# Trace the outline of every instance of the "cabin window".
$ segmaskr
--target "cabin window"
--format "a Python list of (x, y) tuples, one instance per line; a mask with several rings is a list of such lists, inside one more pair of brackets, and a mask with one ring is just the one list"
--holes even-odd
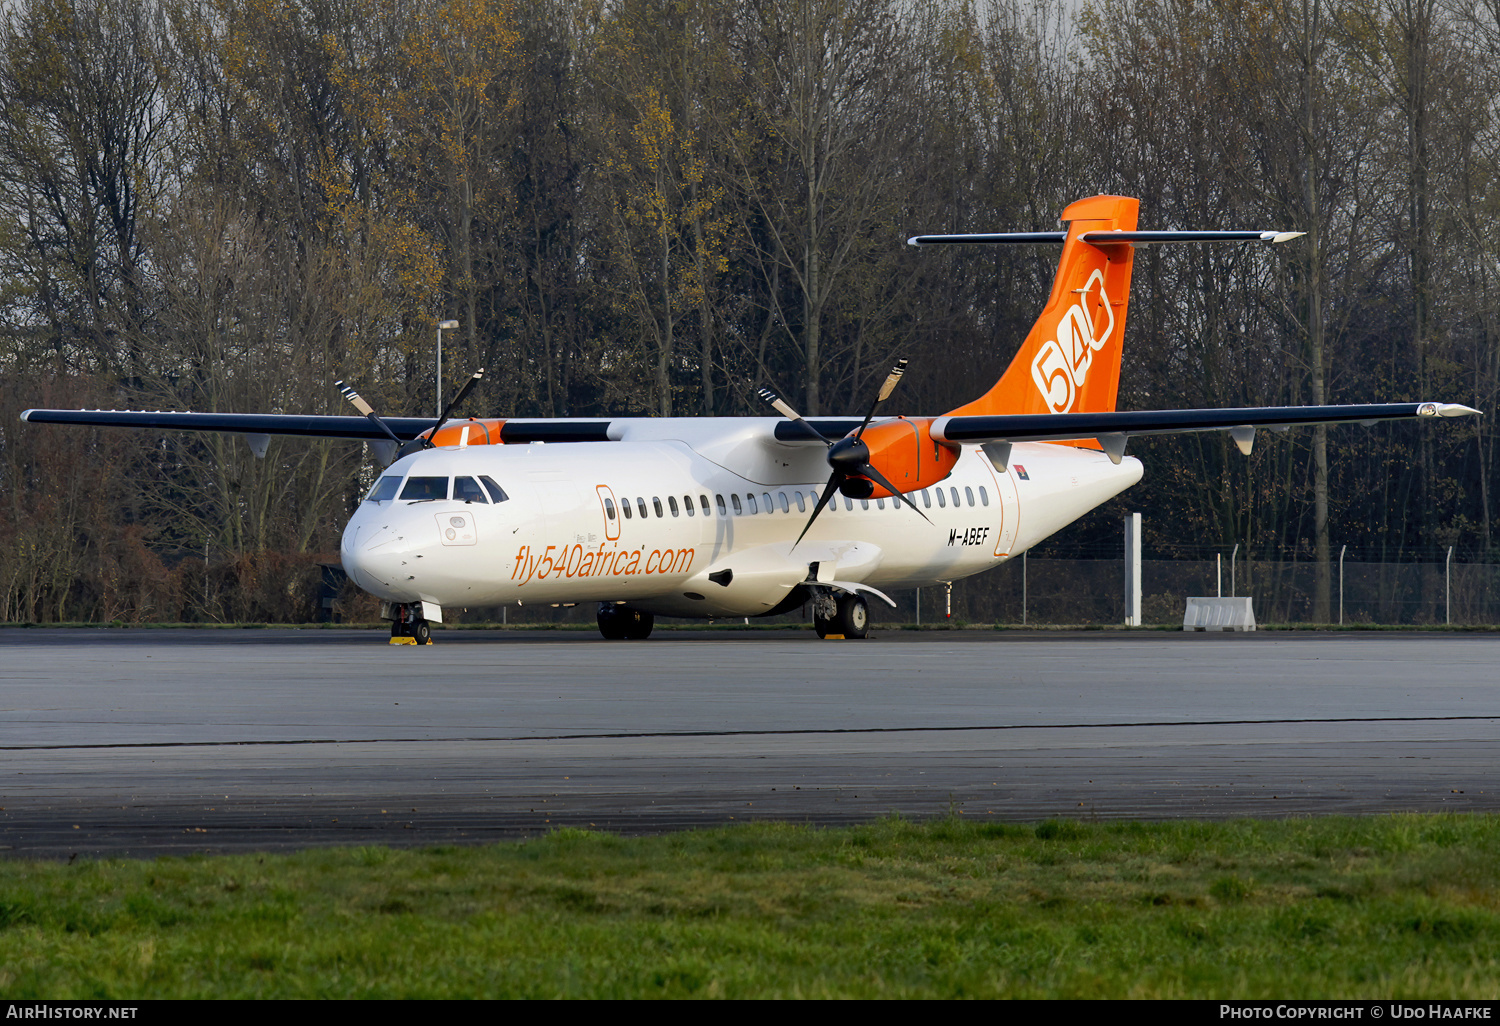
[(640, 518), (645, 520), (648, 516), (648, 511), (644, 497), (640, 497), (638, 496), (636, 501)]
[(624, 498), (621, 503), (621, 510), (625, 519), (632, 519), (632, 506), (629, 498)]
[(752, 515), (758, 514), (759, 511), (756, 499), (753, 493), (747, 493), (746, 497), (748, 513)]
[(479, 479), (481, 483), (488, 492), (492, 501), (497, 504), (508, 500), (508, 496), (500, 486), (490, 477), (482, 475)]
[(939, 508), (946, 508), (946, 504), (944, 491), (941, 487), (934, 489), (936, 495), (937, 501)]
[(957, 487), (955, 486), (950, 489), (952, 502), (953, 507), (957, 508), (960, 507), (960, 500)]
[(468, 502), (490, 503), (484, 491), (473, 477), (461, 476), (454, 479), (453, 500)]
[(366, 497), (366, 501), (373, 501), (378, 502), (387, 501), (396, 497), (402, 478), (398, 475), (388, 475), (380, 478)]
[(924, 507), (930, 509), (932, 505), (931, 497), (928, 489), (924, 488), (920, 493), (922, 498)]
[(774, 512), (774, 504), (771, 495), (768, 493), (763, 493), (763, 503), (765, 508), (765, 512), (769, 514)]
[(869, 510), (870, 506), (870, 501), (867, 499), (859, 499), (861, 510)]
[(967, 498), (967, 505), (972, 508), (975, 504), (974, 494), (971, 487), (966, 486), (964, 490)]
[(715, 497), (719, 515), (724, 516), (728, 515), (726, 504), (723, 495), (716, 493)]
[(737, 516), (743, 514), (742, 506), (738, 494), (732, 493), (730, 497), (733, 507), (734, 514)]
[(663, 519), (665, 515), (660, 498), (653, 496), (652, 502), (656, 516)]
[(401, 500), (416, 501), (424, 501), (442, 499), (447, 499), (450, 479), (446, 477), (414, 477), (408, 478), (400, 496)]
[(684, 509), (688, 516), (696, 516), (696, 511), (692, 497), (686, 494), (683, 498)]
[(671, 514), (674, 518), (680, 515), (679, 507), (675, 496), (668, 496), (668, 504)]
[(986, 488), (982, 485), (979, 489), (979, 494), (982, 505), (987, 507), (989, 504), (989, 500)]
[(794, 493), (796, 498), (797, 505), (799, 513), (807, 512), (803, 494), (799, 491)]
[(605, 497), (604, 504), (607, 519), (612, 521), (616, 519), (616, 515), (614, 503), (610, 497)]
[(704, 516), (710, 516), (710, 505), (709, 500), (706, 494), (700, 494), (701, 511)]
[(844, 498), (844, 503), (846, 511), (852, 511), (854, 508), (854, 500), (846, 495)]
[(885, 509), (885, 501), (883, 497), (881, 497), (876, 499), (876, 504), (877, 508), (881, 509)]

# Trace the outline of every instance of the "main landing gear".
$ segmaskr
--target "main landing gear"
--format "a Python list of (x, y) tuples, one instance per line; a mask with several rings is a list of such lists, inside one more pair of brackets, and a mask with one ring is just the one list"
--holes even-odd
[(814, 627), (820, 639), (838, 635), (851, 640), (865, 639), (868, 635), (869, 621), (868, 605), (862, 596), (819, 589), (813, 600)]
[(600, 603), (597, 612), (597, 621), (599, 629), (604, 638), (610, 640), (638, 640), (648, 638), (654, 628), (654, 615), (623, 605), (612, 603)]
[(391, 644), (405, 644), (428, 645), (432, 643), (429, 621), (421, 617), (421, 605), (417, 603), (396, 605), (392, 611), (394, 615), (391, 624)]

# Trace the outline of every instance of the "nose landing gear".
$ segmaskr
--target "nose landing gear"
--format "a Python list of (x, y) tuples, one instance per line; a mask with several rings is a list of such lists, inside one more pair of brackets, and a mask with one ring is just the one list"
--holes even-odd
[(383, 615), (388, 615), (391, 620), (391, 644), (405, 644), (428, 645), (432, 644), (429, 620), (423, 618), (423, 603), (392, 604), (388, 609), (382, 609)]

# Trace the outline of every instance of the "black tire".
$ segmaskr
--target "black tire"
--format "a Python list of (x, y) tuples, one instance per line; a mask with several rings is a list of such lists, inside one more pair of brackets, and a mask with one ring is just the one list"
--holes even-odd
[(600, 633), (607, 640), (623, 640), (627, 637), (626, 630), (627, 625), (625, 619), (621, 614), (623, 608), (612, 603), (600, 603), (597, 610), (596, 619)]
[(842, 633), (846, 639), (864, 639), (868, 636), (869, 622), (868, 605), (862, 597), (857, 595), (841, 595), (838, 600), (837, 633)]
[(650, 636), (654, 626), (654, 615), (624, 606), (609, 604), (601, 604), (596, 615), (597, 622), (602, 636), (609, 640), (641, 640)]
[(431, 644), (431, 639), (430, 626), (427, 620), (417, 620), (412, 627), (411, 634), (419, 645), (426, 645)]
[(406, 636), (403, 620), (396, 619), (391, 621), (391, 629), (390, 633), (392, 638), (398, 638)]
[(818, 617), (815, 613), (813, 622), (815, 631), (820, 639), (825, 639), (828, 635), (839, 633), (836, 621)]
[(626, 638), (636, 640), (643, 640), (649, 637), (654, 627), (654, 614), (629, 609), (626, 616)]

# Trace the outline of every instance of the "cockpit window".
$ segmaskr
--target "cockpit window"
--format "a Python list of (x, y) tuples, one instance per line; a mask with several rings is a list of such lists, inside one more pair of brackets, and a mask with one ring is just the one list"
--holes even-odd
[(449, 477), (421, 477), (413, 476), (408, 479), (400, 495), (400, 500), (419, 501), (439, 499), (448, 499)]
[(508, 496), (504, 491), (493, 479), (488, 476), (481, 476), (479, 479), (489, 494), (494, 503), (500, 503), (508, 500)]
[(489, 503), (484, 491), (473, 477), (461, 476), (455, 478), (454, 483), (453, 499), (457, 501)]
[(399, 475), (388, 475), (380, 478), (367, 496), (365, 500), (378, 502), (393, 499), (396, 495), (402, 479)]

